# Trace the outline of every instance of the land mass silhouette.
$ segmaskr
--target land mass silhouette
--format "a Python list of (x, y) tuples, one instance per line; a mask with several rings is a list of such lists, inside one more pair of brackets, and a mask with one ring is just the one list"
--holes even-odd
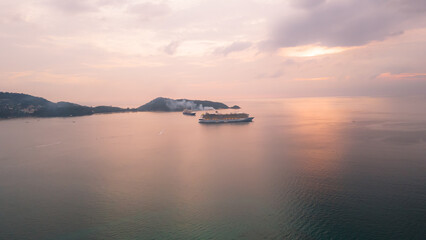
[(199, 110), (226, 109), (239, 109), (240, 107), (236, 105), (230, 107), (223, 103), (211, 101), (203, 100), (175, 99), (159, 97), (137, 108), (124, 108), (109, 106), (101, 106), (91, 107), (63, 101), (55, 103), (40, 97), (37, 97), (26, 94), (20, 93), (0, 92), (0, 118), (38, 117), (63, 117), (82, 116), (103, 113), (134, 112), (154, 111), (163, 112), (183, 111), (184, 109)]

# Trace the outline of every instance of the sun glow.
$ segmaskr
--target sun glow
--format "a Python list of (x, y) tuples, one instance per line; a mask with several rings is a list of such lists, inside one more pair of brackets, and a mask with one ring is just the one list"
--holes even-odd
[(311, 57), (323, 55), (328, 54), (333, 54), (342, 52), (347, 50), (350, 48), (336, 47), (329, 48), (325, 47), (316, 45), (307, 45), (303, 46), (286, 48), (281, 48), (279, 52), (280, 56), (301, 57)]

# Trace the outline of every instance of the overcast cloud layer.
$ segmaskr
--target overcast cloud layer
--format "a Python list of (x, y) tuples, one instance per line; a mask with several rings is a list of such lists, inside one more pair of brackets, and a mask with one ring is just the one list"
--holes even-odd
[(289, 47), (308, 44), (318, 44), (331, 47), (340, 46), (358, 46), (366, 44), (372, 41), (380, 41), (393, 36), (401, 34), (407, 30), (426, 26), (426, 1), (420, 0), (359, 0), (337, 1), (324, 1), (304, 0), (297, 4), (300, 8), (295, 15), (289, 18), (285, 18), (274, 28), (271, 43), (276, 47)]
[(0, 91), (23, 92), (56, 100), (65, 100), (89, 104), (136, 105), (158, 96), (193, 98), (283, 97), (292, 96), (379, 95), (403, 95), (426, 94), (426, 27), (426, 0), (293, 0), (289, 1), (267, 0), (166, 0), (160, 1), (140, 0), (2, 0), (0, 6)]

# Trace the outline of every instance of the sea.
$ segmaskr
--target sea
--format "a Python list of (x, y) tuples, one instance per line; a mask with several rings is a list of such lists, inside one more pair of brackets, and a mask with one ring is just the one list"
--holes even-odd
[(180, 112), (148, 112), (105, 114), (80, 117), (58, 118), (28, 118), (0, 120), (0, 239), (15, 240), (146, 239), (333, 239), (426, 239), (426, 97), (377, 98), (365, 97), (336, 97), (330, 98), (246, 99), (226, 101), (228, 105), (238, 104), (243, 108), (239, 110), (255, 117), (252, 123), (220, 124), (199, 124), (200, 111), (195, 117), (184, 115)]

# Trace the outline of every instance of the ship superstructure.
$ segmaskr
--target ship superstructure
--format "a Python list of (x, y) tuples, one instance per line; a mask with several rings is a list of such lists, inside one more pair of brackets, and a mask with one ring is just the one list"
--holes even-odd
[(228, 113), (224, 114), (216, 112), (214, 113), (204, 113), (199, 120), (200, 123), (225, 123), (246, 122), (250, 122), (252, 121), (254, 117), (250, 117), (249, 114), (245, 113)]

